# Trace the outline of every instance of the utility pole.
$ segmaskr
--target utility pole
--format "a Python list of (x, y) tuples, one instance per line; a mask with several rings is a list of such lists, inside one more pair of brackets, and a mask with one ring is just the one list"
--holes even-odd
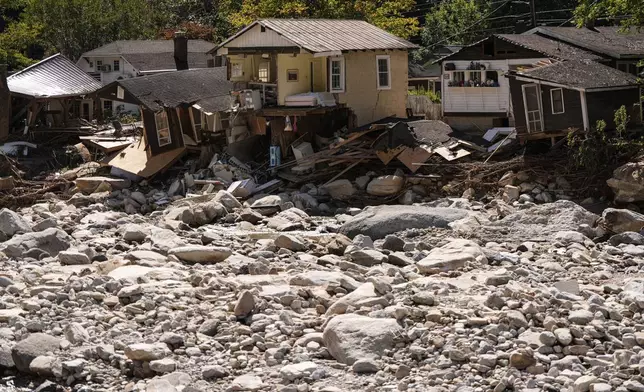
[(536, 28), (537, 26), (536, 9), (535, 0), (530, 0), (531, 21), (532, 28)]

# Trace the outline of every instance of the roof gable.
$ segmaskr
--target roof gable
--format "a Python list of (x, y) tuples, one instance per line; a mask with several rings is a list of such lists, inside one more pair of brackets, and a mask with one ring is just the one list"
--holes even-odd
[[(228, 47), (232, 43), (236, 45), (244, 35), (253, 35), (263, 27), (266, 31), (270, 30), (276, 34), (266, 35), (269, 41), (274, 39), (278, 46), (294, 45), (310, 52), (317, 53), (357, 50), (413, 49), (418, 47), (408, 41), (393, 35), (379, 28), (364, 21), (358, 20), (304, 19), (262, 19), (254, 22), (220, 44), (217, 48)], [(254, 42), (257, 38), (253, 37), (249, 42)], [(265, 43), (263, 46), (272, 46)]]
[(28, 96), (49, 98), (58, 97), (65, 97), (89, 94), (101, 88), (101, 83), (97, 81), (64, 56), (60, 54), (56, 54), (18, 72), (8, 77), (7, 80), (8, 87), (11, 92)]

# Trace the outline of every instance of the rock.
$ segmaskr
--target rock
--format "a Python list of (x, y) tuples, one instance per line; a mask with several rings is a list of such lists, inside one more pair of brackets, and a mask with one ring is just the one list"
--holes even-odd
[(150, 362), (150, 369), (157, 373), (162, 374), (170, 373), (176, 370), (177, 365), (174, 360), (167, 358), (163, 358), (165, 359), (154, 360)]
[(143, 361), (150, 361), (162, 359), (169, 355), (171, 353), (167, 345), (163, 343), (148, 344), (146, 343), (139, 343), (137, 344), (132, 344), (125, 347), (124, 352), (127, 358), (132, 360)]
[(248, 374), (247, 375), (237, 376), (232, 382), (231, 387), (232, 391), (256, 391), (261, 389), (264, 385), (260, 377)]
[(169, 255), (173, 255), (185, 262), (198, 263), (218, 263), (223, 261), (231, 255), (232, 251), (228, 248), (216, 246), (189, 245), (171, 249), (168, 253)]
[(248, 222), (254, 225), (255, 225), (262, 221), (264, 218), (261, 214), (249, 208), (246, 208), (239, 212), (240, 219), (246, 222)]
[(59, 350), (61, 341), (57, 338), (43, 333), (34, 333), (17, 343), (12, 349), (11, 355), (17, 369), (22, 372), (29, 372), (30, 370), (29, 366), (34, 359), (39, 356), (43, 356), (49, 353), (54, 353)]
[(573, 392), (589, 392), (591, 385), (596, 383), (600, 380), (596, 377), (591, 375), (585, 375), (578, 378), (574, 381), (573, 388)]
[(537, 362), (532, 352), (527, 349), (519, 349), (514, 351), (510, 355), (510, 359), (509, 366), (514, 367), (521, 370), (525, 369), (536, 364)]
[(487, 260), (486, 256), (478, 245), (471, 240), (458, 239), (452, 241), (444, 246), (439, 248), (432, 249), (427, 257), (419, 261), (416, 265), (420, 273), (427, 274), (432, 274), (444, 271), (450, 271), (462, 268), (468, 263), (473, 263), (478, 262), (486, 264)]
[(382, 205), (383, 206), (368, 207), (342, 225), (340, 232), (352, 238), (358, 234), (363, 234), (368, 236), (375, 240), (383, 238), (387, 235), (408, 229), (417, 228), (423, 229), (432, 227), (447, 228), (449, 223), (462, 219), (471, 214), (469, 211), (455, 208), (429, 207), (418, 206)]
[(571, 323), (581, 325), (585, 325), (591, 322), (594, 318), (594, 314), (587, 310), (581, 310), (571, 311), (568, 317), (568, 319)]
[(390, 250), (395, 252), (404, 251), (405, 241), (399, 237), (394, 235), (386, 235), (382, 247), (384, 249)]
[(128, 188), (131, 186), (131, 181), (126, 179), (113, 178), (109, 177), (102, 177), (96, 176), (94, 177), (83, 177), (75, 179), (75, 184), (81, 192), (86, 193), (92, 193), (97, 191), (97, 188), (103, 184), (109, 185), (109, 189), (116, 190), (120, 190)]
[(72, 238), (65, 232), (56, 228), (52, 228), (39, 232), (35, 232), (16, 235), (9, 240), (0, 244), (0, 251), (10, 257), (21, 257), (23, 253), (32, 249), (38, 248), (52, 256), (56, 256), (59, 252), (69, 248)]
[(215, 379), (224, 378), (228, 376), (229, 374), (228, 370), (222, 366), (216, 365), (211, 366), (207, 366), (202, 369), (202, 377), (207, 380), (210, 379)]
[(296, 208), (289, 208), (288, 210), (282, 211), (275, 216), (268, 219), (267, 226), (278, 231), (289, 231), (308, 228), (310, 224), (310, 216), (305, 212)]
[(510, 185), (505, 185), (504, 189), (504, 201), (510, 203), (519, 199), (520, 195), (520, 188), (516, 186)]
[(80, 252), (74, 251), (61, 251), (58, 255), (59, 262), (63, 265), (84, 265), (91, 264), (90, 258), (85, 254)]
[(613, 235), (609, 240), (612, 246), (617, 246), (623, 244), (644, 245), (644, 236), (636, 232), (628, 231)]
[(380, 367), (376, 361), (372, 359), (360, 359), (353, 363), (352, 368), (353, 371), (358, 374), (364, 374), (377, 373), (380, 369)]
[(610, 384), (604, 383), (596, 383), (590, 385), (590, 392), (612, 392), (613, 390), (612, 386)]
[(373, 249), (359, 249), (361, 250), (356, 250), (348, 254), (349, 258), (355, 263), (363, 266), (368, 267), (381, 264), (387, 261), (388, 257), (380, 252)]
[(7, 237), (11, 237), (17, 233), (27, 233), (33, 231), (29, 223), (23, 219), (20, 215), (13, 211), (6, 208), (0, 209), (0, 232), (4, 233)]
[(404, 177), (395, 175), (386, 175), (377, 177), (371, 180), (367, 186), (366, 190), (368, 194), (375, 196), (389, 196), (397, 194), (401, 191), (405, 181)]
[(148, 382), (146, 386), (146, 392), (178, 392), (177, 388), (172, 385), (169, 381), (162, 379), (153, 379)]
[(557, 340), (561, 345), (566, 346), (571, 344), (573, 340), (573, 337), (569, 328), (558, 328), (553, 331), (553, 332), (557, 339)]
[(54, 372), (62, 373), (62, 366), (56, 357), (54, 356), (41, 355), (33, 359), (30, 364), (29, 367), (30, 372), (37, 374), (44, 377), (49, 377), (54, 376)]
[(639, 232), (644, 226), (644, 215), (630, 210), (624, 209), (607, 208), (603, 212), (599, 224), (607, 231), (617, 234), (625, 232)]
[(635, 380), (627, 380), (621, 385), (624, 387), (629, 391), (638, 392), (644, 392), (644, 384), (641, 383)]
[(198, 330), (198, 332), (207, 336), (214, 336), (217, 332), (219, 324), (219, 320), (213, 319), (208, 319), (210, 320), (205, 320), (201, 325)]
[(241, 318), (247, 317), (250, 313), (251, 314), (255, 306), (255, 299), (252, 293), (247, 290), (243, 290), (240, 294), (237, 302), (234, 308), (234, 313), (236, 317)]
[(608, 187), (611, 187), (615, 195), (615, 201), (619, 203), (630, 203), (642, 201), (644, 200), (644, 162), (631, 162), (619, 167), (613, 171), (613, 177), (607, 180)]
[(539, 339), (542, 344), (546, 346), (551, 347), (557, 344), (557, 338), (554, 333), (548, 331), (544, 331), (539, 335)]
[(506, 312), (506, 317), (508, 320), (510, 327), (515, 329), (526, 328), (529, 326), (528, 322), (525, 317), (520, 311), (515, 310), (511, 310)]
[(230, 193), (224, 190), (220, 190), (215, 196), (214, 201), (221, 203), (229, 212), (242, 207), (242, 204), (238, 201), (236, 197)]
[(310, 377), (319, 367), (316, 363), (308, 361), (294, 364), (287, 365), (281, 368), (279, 372), (282, 378), (288, 381), (292, 382), (298, 379), (306, 377)]
[(329, 321), (323, 333), (324, 344), (334, 358), (342, 363), (350, 365), (361, 359), (374, 358), (381, 356), (385, 351), (394, 347), (396, 337), (404, 331), (394, 319), (378, 319), (352, 314), (338, 315)]
[(356, 190), (353, 185), (349, 180), (345, 179), (340, 179), (342, 180), (337, 180), (323, 186), (323, 187), (333, 199), (338, 200), (343, 200), (347, 199), (353, 195)]
[(298, 238), (292, 235), (281, 234), (274, 240), (275, 246), (297, 252), (302, 251), (306, 251), (308, 248), (304, 242)]
[(582, 244), (589, 243), (593, 243), (590, 239), (581, 233), (574, 231), (560, 231), (555, 233), (554, 240), (561, 242), (565, 246), (575, 243)]
[(88, 334), (87, 330), (79, 323), (74, 322), (67, 325), (64, 329), (64, 334), (66, 339), (71, 343), (75, 345), (81, 344), (90, 340), (89, 332)]
[(127, 224), (123, 230), (122, 236), (125, 241), (130, 242), (143, 242), (150, 233), (149, 228), (136, 224)]

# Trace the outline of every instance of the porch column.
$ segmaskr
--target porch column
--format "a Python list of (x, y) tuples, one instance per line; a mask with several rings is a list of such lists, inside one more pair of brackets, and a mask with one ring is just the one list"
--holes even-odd
[(583, 120), (584, 131), (588, 131), (589, 129), (589, 121), (587, 103), (586, 98), (586, 94), (584, 90), (580, 90), (580, 98), (582, 110), (582, 114)]

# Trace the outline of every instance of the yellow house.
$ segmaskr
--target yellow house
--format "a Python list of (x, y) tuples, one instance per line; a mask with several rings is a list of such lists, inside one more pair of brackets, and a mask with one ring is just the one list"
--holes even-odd
[[(255, 21), (213, 49), (211, 53), (228, 58), (228, 78), (240, 89), (257, 90), (265, 113), (296, 113), (288, 110), (310, 108), (347, 107), (354, 113), (355, 125), (360, 126), (388, 116), (405, 117), (408, 80), (408, 50), (418, 46), (382, 30), (364, 21), (356, 20), (280, 19), (265, 19)], [(271, 112), (265, 110), (272, 107), (276, 109)]]

